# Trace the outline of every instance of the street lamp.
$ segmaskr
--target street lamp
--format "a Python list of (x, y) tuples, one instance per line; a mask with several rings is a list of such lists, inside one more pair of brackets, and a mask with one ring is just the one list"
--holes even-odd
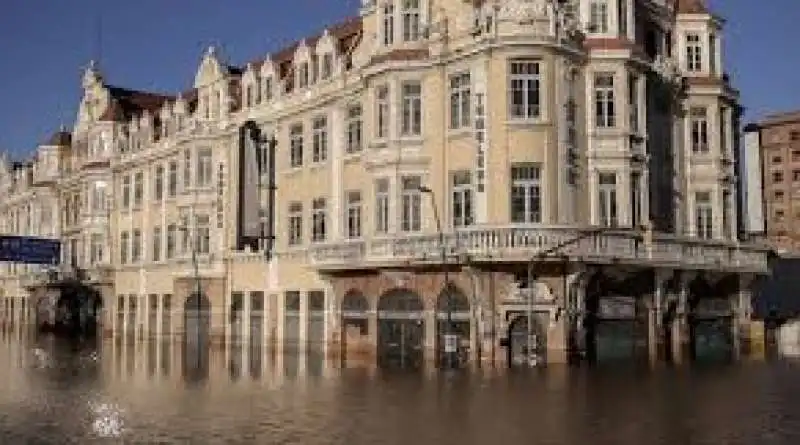
[(452, 314), (452, 291), (450, 288), (448, 264), (447, 263), (447, 251), (445, 243), (445, 239), (437, 204), (435, 193), (432, 189), (426, 186), (421, 186), (417, 189), (423, 193), (428, 194), (431, 198), (431, 203), (433, 210), (438, 236), (442, 266), (444, 269), (444, 277), (446, 297), (446, 332), (443, 336), (444, 346), (445, 363), (448, 368), (454, 368), (452, 358), (457, 349), (457, 337), (453, 323)]

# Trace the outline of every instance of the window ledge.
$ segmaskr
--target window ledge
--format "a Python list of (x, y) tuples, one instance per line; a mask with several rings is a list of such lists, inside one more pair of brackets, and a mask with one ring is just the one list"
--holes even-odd
[(360, 160), (362, 156), (362, 151), (360, 150), (352, 152), (344, 154), (343, 161), (346, 163), (356, 162)]
[(449, 129), (447, 135), (448, 139), (463, 139), (469, 137), (473, 135), (474, 129), (468, 126), (457, 128), (453, 128)]
[(532, 129), (551, 125), (552, 123), (550, 121), (540, 118), (535, 118), (531, 119), (510, 119), (505, 121), (505, 125), (509, 127), (513, 127), (525, 129)]
[(374, 149), (379, 149), (386, 148), (388, 144), (387, 145), (387, 140), (384, 138), (379, 138), (381, 139), (377, 139), (373, 140), (369, 145), (369, 148)]

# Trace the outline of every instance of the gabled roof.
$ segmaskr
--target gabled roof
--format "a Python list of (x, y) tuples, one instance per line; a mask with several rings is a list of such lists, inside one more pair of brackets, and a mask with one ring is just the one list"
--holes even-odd
[(105, 85), (110, 95), (110, 105), (99, 119), (105, 121), (114, 121), (128, 119), (135, 115), (139, 115), (145, 111), (151, 112), (155, 112), (162, 108), (165, 102), (174, 100), (174, 96), (135, 90), (109, 85)]

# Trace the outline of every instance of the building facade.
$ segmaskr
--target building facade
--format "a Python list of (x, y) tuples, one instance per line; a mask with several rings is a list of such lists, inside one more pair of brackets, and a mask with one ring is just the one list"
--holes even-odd
[[(698, 354), (717, 338), (736, 352), (750, 309), (750, 282), (767, 270), (766, 250), (739, 241), (735, 173), (739, 96), (726, 77), (721, 50), (722, 23), (700, 0), (485, 0), (364, 0), (358, 16), (244, 66), (230, 66), (211, 48), (203, 57), (190, 90), (170, 96), (111, 86), (93, 65), (83, 75), (83, 96), (74, 129), (39, 148), (33, 163), (3, 170), (3, 224), (8, 233), (45, 233), (63, 239), (65, 271), (86, 270), (85, 281), (103, 291), (106, 330), (119, 334), (178, 336), (192, 330), (229, 342), (257, 338), (277, 349), (319, 350), (344, 357), (365, 355), (386, 363), (510, 363), (532, 359), (563, 363), (572, 352), (595, 358)], [(42, 275), (13, 264), (3, 271), (7, 292), (22, 301), (34, 291)]]
[(745, 130), (745, 144), (749, 161), (752, 157), (752, 164), (756, 165), (752, 172), (748, 168), (748, 194), (752, 205), (749, 209), (751, 213), (762, 212), (764, 221), (762, 232), (776, 249), (787, 254), (795, 254), (800, 248), (800, 112), (788, 112), (768, 116), (756, 123), (747, 126)]

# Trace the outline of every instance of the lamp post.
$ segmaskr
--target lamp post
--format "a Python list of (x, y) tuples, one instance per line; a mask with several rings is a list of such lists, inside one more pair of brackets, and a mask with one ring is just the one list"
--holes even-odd
[(181, 228), (183, 232), (187, 234), (188, 243), (191, 250), (191, 262), (193, 270), (194, 292), (193, 294), (196, 300), (197, 334), (198, 347), (201, 340), (200, 323), (199, 316), (200, 318), (202, 307), (202, 291), (197, 254), (197, 249), (195, 237), (197, 236), (196, 229), (192, 231), (192, 223), (196, 225), (196, 221), (190, 221), (194, 215), (195, 206), (197, 205), (197, 188), (193, 190), (194, 202), (192, 208), (191, 216), (187, 216), (183, 218), (183, 224)]
[(431, 203), (433, 210), (437, 231), (441, 257), (442, 265), (444, 269), (444, 277), (446, 297), (446, 332), (443, 336), (444, 344), (445, 365), (449, 368), (454, 368), (452, 358), (457, 349), (457, 339), (454, 328), (452, 316), (451, 291), (449, 287), (449, 273), (447, 261), (447, 250), (445, 244), (445, 239), (437, 204), (435, 193), (432, 189), (426, 186), (421, 186), (417, 189), (423, 193), (428, 194), (431, 198)]

